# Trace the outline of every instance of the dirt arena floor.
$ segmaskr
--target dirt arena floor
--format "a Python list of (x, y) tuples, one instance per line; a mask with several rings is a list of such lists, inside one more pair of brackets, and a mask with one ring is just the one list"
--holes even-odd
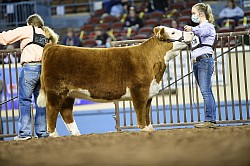
[(100, 134), (91, 134), (79, 136), (66, 136), (58, 138), (36, 139), (25, 141), (0, 141), (0, 166), (10, 166), (14, 165), (23, 166), (29, 165), (34, 166), (42, 165), (47, 166), (58, 165), (62, 166), (66, 165), (79, 166), (117, 166), (121, 165), (128, 166), (136, 165), (149, 166), (177, 166), (181, 165), (190, 166), (250, 166), (250, 125), (235, 126), (219, 127), (216, 129), (196, 129), (192, 128), (178, 129), (159, 130), (152, 132), (119, 132)]

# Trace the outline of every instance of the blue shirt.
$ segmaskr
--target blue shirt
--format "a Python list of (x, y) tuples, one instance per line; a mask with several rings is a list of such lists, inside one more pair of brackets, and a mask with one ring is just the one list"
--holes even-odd
[[(201, 44), (204, 44), (213, 45), (216, 36), (216, 32), (213, 24), (209, 23), (206, 19), (206, 21), (202, 23), (197, 26), (192, 28), (193, 33), (198, 36), (199, 36), (201, 40)], [(195, 58), (201, 55), (206, 54), (213, 54), (214, 52), (212, 47), (206, 46), (202, 46), (192, 51), (191, 56), (193, 58)]]

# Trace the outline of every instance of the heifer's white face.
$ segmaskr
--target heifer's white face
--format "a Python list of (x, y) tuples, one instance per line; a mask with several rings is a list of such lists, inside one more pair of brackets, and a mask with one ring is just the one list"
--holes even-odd
[[(183, 37), (183, 42), (184, 44), (186, 43), (190, 43), (192, 40), (194, 36), (193, 32), (189, 32), (178, 30), (174, 28), (164, 27), (166, 26), (161, 26), (159, 27), (164, 28), (165, 33), (169, 36), (169, 38), (174, 40), (178, 40)], [(184, 45), (184, 49), (187, 45), (186, 46)], [(179, 42), (180, 43), (179, 46), (182, 42), (181, 43)]]
[[(176, 29), (163, 26), (159, 26), (158, 28), (164, 28), (165, 33), (169, 36), (170, 41), (174, 42), (173, 43), (173, 49), (167, 52), (165, 57), (164, 58), (167, 66), (169, 61), (170, 60), (179, 54), (179, 53), (182, 49), (186, 48), (189, 43), (191, 43), (192, 40), (194, 36), (193, 32), (191, 32), (181, 31)], [(182, 37), (182, 40), (180, 41), (177, 40), (181, 39)]]

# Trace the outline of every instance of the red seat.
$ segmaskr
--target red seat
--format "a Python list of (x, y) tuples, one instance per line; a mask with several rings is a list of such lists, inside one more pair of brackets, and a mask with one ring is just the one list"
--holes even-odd
[(148, 14), (150, 20), (151, 19), (158, 19), (158, 20), (162, 18), (164, 14), (162, 11), (154, 11)]
[(145, 21), (144, 24), (145, 27), (154, 27), (158, 25), (159, 25), (159, 20), (157, 19), (149, 19)]
[(96, 26), (100, 27), (105, 31), (106, 31), (111, 28), (111, 25), (108, 23), (101, 23), (96, 25)]
[(133, 39), (147, 39), (149, 37), (145, 34), (138, 34), (134, 36)]
[(97, 45), (95, 39), (85, 39), (87, 40), (83, 40), (82, 45), (84, 47), (95, 47)]
[(225, 26), (227, 24), (227, 20), (229, 23), (229, 26), (232, 27), (236, 26), (234, 25), (236, 24), (234, 19), (228, 19), (224, 20), (223, 20), (221, 24), (221, 26)]
[(244, 10), (244, 16), (250, 16), (250, 10), (246, 10), (245, 12)]
[(231, 29), (228, 27), (221, 27), (217, 30), (218, 32), (219, 33), (231, 32)]
[(119, 29), (121, 32), (122, 27), (123, 29), (124, 23), (120, 22), (116, 22), (112, 24), (112, 29)]
[(97, 9), (99, 10), (94, 11), (94, 16), (99, 17), (100, 17), (106, 12), (105, 9)]
[(116, 36), (117, 41), (120, 41), (127, 40), (127, 37), (125, 35), (121, 35), (117, 37)]
[(153, 27), (143, 27), (139, 29), (138, 34), (144, 34), (148, 37), (152, 36), (153, 34)]
[[(244, 19), (244, 18), (240, 19), (239, 18), (238, 25), (243, 25)], [(246, 18), (246, 24), (250, 24), (250, 18)]]
[(83, 32), (85, 33), (89, 33), (93, 31), (94, 31), (94, 25), (92, 24), (86, 24), (82, 26), (81, 30), (85, 31)]
[(124, 36), (122, 37), (128, 39), (134, 38), (132, 37), (135, 36), (137, 33), (137, 31), (133, 29), (132, 30), (129, 36), (128, 35), (128, 29), (126, 29), (122, 30), (122, 32), (120, 34), (120, 36)]
[(179, 10), (180, 11), (185, 8), (185, 4), (182, 2), (175, 2), (177, 3), (172, 3), (169, 8)]
[(98, 17), (90, 17), (88, 21), (89, 24), (99, 24), (101, 19)]
[(170, 26), (173, 19), (174, 20), (173, 18), (172, 18), (165, 18), (161, 20), (161, 25), (166, 26)]
[[(197, 1), (193, 0), (192, 1), (191, 3), (191, 1), (186, 3), (185, 6), (187, 8), (192, 8), (195, 4), (199, 2), (200, 1), (195, 0)], [(191, 10), (190, 11), (191, 13)]]
[(187, 8), (183, 10), (182, 10), (180, 14), (182, 15), (180, 16), (187, 16), (191, 19), (190, 17), (191, 13), (191, 8)]
[(166, 11), (165, 17), (170, 18), (178, 18), (180, 14), (178, 10), (176, 9), (171, 9), (173, 8), (169, 9), (170, 10)]
[(234, 29), (235, 32), (240, 31), (245, 31), (246, 30), (246, 26), (240, 25), (238, 27), (237, 25)]
[(185, 24), (189, 24), (191, 21), (191, 20), (190, 16), (180, 16), (178, 19), (179, 25), (181, 23)]
[(103, 23), (113, 23), (117, 21), (117, 18), (116, 17), (111, 15), (109, 15), (105, 16), (102, 20), (103, 20)]

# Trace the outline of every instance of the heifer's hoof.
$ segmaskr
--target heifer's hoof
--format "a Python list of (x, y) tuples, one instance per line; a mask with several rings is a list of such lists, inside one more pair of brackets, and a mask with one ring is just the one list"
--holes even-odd
[(80, 136), (81, 135), (80, 132), (75, 132), (77, 133), (71, 133), (72, 136)]
[(150, 131), (155, 131), (155, 130), (152, 125), (153, 124), (151, 124), (147, 126)]
[(68, 130), (72, 136), (80, 136), (81, 135), (79, 131), (75, 121), (71, 122), (73, 123), (69, 123), (67, 124), (66, 122), (66, 126)]
[(141, 129), (141, 131), (148, 131), (146, 132), (150, 131), (148, 132), (152, 131), (156, 131), (155, 130), (151, 124)]
[(146, 132), (150, 131), (149, 127), (147, 126), (143, 128), (142, 127), (141, 131), (148, 131)]
[(58, 131), (54, 131), (54, 132), (49, 134), (49, 137), (54, 137), (52, 138), (60, 137), (58, 133), (56, 132)]

